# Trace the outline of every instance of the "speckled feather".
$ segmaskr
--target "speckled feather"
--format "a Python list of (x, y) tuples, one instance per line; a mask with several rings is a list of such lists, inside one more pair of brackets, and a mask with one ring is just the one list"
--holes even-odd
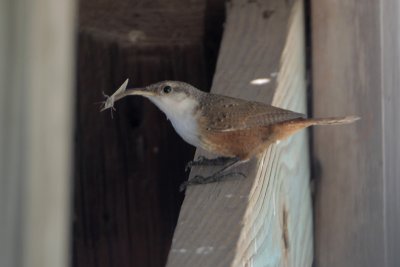
[(198, 108), (198, 113), (199, 119), (205, 122), (201, 125), (207, 125), (208, 131), (232, 131), (243, 130), (258, 127), (269, 126), (278, 123), (299, 118), (305, 118), (305, 115), (276, 107), (253, 101), (249, 101), (215, 94), (203, 94), (200, 98), (200, 104)]

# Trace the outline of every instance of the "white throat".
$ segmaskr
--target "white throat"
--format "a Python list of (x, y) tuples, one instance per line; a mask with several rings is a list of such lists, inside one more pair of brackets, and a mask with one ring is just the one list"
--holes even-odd
[(150, 100), (161, 110), (165, 113), (167, 117), (171, 122), (176, 132), (188, 143), (194, 146), (199, 147), (200, 141), (198, 134), (197, 120), (196, 116), (194, 112), (198, 104), (198, 102), (191, 98), (186, 97), (184, 94), (179, 97), (149, 97)]

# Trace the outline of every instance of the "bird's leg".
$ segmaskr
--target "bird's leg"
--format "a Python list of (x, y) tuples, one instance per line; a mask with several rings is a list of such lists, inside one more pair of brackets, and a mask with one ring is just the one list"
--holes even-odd
[(224, 165), (232, 161), (236, 160), (236, 158), (224, 157), (219, 157), (210, 159), (203, 156), (200, 156), (196, 159), (198, 160), (195, 160), (188, 162), (185, 168), (185, 171), (187, 171), (193, 167), (194, 166), (215, 166)]
[(206, 177), (199, 175), (194, 176), (193, 178), (183, 183), (180, 187), (180, 191), (184, 191), (186, 187), (190, 185), (201, 184), (205, 184), (219, 181), (228, 176), (238, 175), (241, 176), (245, 177), (247, 176), (240, 172), (233, 172), (223, 173), (228, 170), (237, 166), (244, 162), (246, 162), (238, 158), (229, 158), (231, 162), (213, 174), (207, 177)]

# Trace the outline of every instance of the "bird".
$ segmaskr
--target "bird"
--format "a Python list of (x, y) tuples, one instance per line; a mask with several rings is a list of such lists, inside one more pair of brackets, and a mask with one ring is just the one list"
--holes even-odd
[(200, 165), (223, 165), (224, 167), (215, 173), (207, 177), (197, 175), (182, 185), (181, 190), (190, 185), (208, 183), (217, 181), (226, 176), (234, 174), (245, 176), (244, 174), (235, 172), (227, 173), (228, 170), (259, 155), (271, 145), (287, 138), (300, 130), (313, 125), (334, 125), (351, 123), (361, 118), (357, 116), (331, 117), (327, 118), (308, 118), (303, 114), (262, 103), (202, 91), (187, 83), (179, 81), (162, 81), (144, 87), (127, 89), (128, 80), (112, 95), (107, 97), (102, 106), (101, 111), (114, 107), (115, 102), (127, 96), (136, 95), (146, 97), (160, 109), (167, 116), (176, 132), (180, 135), (183, 140), (198, 148), (202, 148), (218, 157), (210, 159), (201, 156), (198, 160), (189, 162), (188, 168)]

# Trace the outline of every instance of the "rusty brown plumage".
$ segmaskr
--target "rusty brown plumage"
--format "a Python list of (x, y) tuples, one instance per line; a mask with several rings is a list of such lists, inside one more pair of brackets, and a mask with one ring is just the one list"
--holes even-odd
[(311, 119), (306, 119), (304, 114), (298, 113), (253, 101), (248, 101), (215, 94), (208, 94), (200, 98), (199, 105), (195, 112), (197, 113), (199, 134), (202, 142), (205, 149), (211, 152), (222, 156), (231, 157), (238, 157), (242, 160), (246, 160), (262, 152), (270, 145), (278, 141), (283, 140), (301, 129), (314, 125), (326, 125), (350, 123), (359, 118), (353, 116), (337, 118)]

